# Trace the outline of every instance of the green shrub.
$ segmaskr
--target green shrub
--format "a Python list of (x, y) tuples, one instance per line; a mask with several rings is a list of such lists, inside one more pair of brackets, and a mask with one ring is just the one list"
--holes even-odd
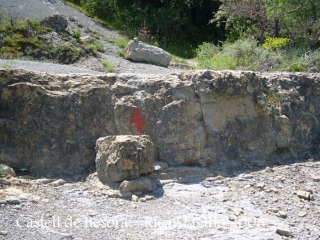
[(41, 34), (50, 30), (41, 26), (38, 20), (34, 19), (16, 20), (5, 16), (1, 18), (0, 31), (3, 36), (3, 45), (0, 49), (0, 58), (18, 58), (22, 56), (30, 56), (39, 57), (44, 55), (40, 53), (44, 48), (44, 43), (45, 39), (41, 38)]
[(197, 57), (202, 59), (205, 58), (210, 58), (216, 54), (220, 51), (219, 47), (211, 43), (204, 43), (200, 45), (196, 50)]
[(128, 44), (129, 40), (126, 38), (118, 38), (110, 40), (110, 42), (114, 43), (120, 47), (121, 48), (125, 48)]
[(185, 45), (171, 44), (173, 45), (169, 45), (166, 47), (164, 49), (169, 52), (173, 55), (178, 56), (176, 57), (188, 59), (195, 58), (197, 55), (195, 47), (194, 47), (190, 45), (184, 44)]
[(28, 31), (26, 27), (26, 22), (21, 20), (14, 21), (12, 20), (6, 27), (8, 32), (21, 32), (19, 33), (24, 34), (28, 33)]
[(308, 55), (307, 60), (308, 67), (310, 72), (320, 72), (320, 49), (317, 50), (312, 52)]
[(173, 60), (176, 62), (184, 65), (188, 65), (188, 63), (186, 59), (178, 57), (179, 56), (173, 55), (172, 57), (172, 61)]
[(81, 31), (78, 29), (74, 30), (72, 30), (72, 35), (75, 39), (79, 40), (81, 36)]
[(103, 52), (105, 51), (104, 46), (101, 42), (95, 41), (97, 42), (90, 43), (88, 46), (89, 49), (96, 51)]
[(105, 71), (108, 72), (112, 72), (113, 71), (113, 67), (112, 63), (107, 60), (104, 60), (101, 62), (104, 67), (105, 67)]
[(117, 1), (113, 0), (74, 0), (70, 2), (72, 2), (79, 5), (86, 10), (89, 14), (99, 18), (105, 19), (110, 21), (115, 20), (116, 15), (119, 11)]
[[(93, 38), (100, 40), (102, 38), (101, 34), (94, 32), (90, 32), (90, 36)], [(106, 42), (110, 42), (110, 41), (107, 37), (103, 37)]]
[(67, 45), (60, 45), (54, 50), (53, 55), (53, 57), (57, 59), (61, 63), (68, 64), (73, 63), (79, 60), (81, 56), (81, 51), (77, 48), (73, 46)]
[(288, 46), (285, 50), (280, 53), (283, 54), (285, 59), (289, 61), (296, 59), (300, 59), (308, 52), (308, 48), (306, 46), (300, 45), (301, 46), (293, 45), (288, 45)]
[(25, 38), (24, 37), (22, 34), (18, 33), (14, 33), (4, 37), (3, 40), (4, 46), (1, 48), (0, 49), (1, 54), (5, 54), (9, 53), (13, 55), (18, 54), (21, 50), (22, 46), (29, 40)]
[(276, 38), (268, 37), (265, 39), (265, 43), (263, 45), (264, 48), (269, 49), (278, 49), (286, 47), (287, 45), (290, 41), (290, 39), (288, 38)]
[(28, 25), (29, 26), (35, 31), (37, 32), (41, 30), (42, 27), (40, 23), (37, 19), (27, 19), (26, 22)]
[(205, 69), (222, 70), (227, 69), (234, 70), (237, 68), (237, 64), (235, 59), (231, 57), (225, 55), (221, 53), (219, 53), (210, 58), (204, 58), (198, 59), (198, 62), (197, 67), (201, 69)]
[(1, 164), (0, 165), (0, 171), (3, 170), (3, 169), (5, 165)]
[(6, 36), (3, 38), (3, 42), (5, 46), (13, 47), (17, 44), (15, 44), (15, 39), (11, 36)]
[(119, 50), (117, 53), (119, 57), (123, 57), (123, 59), (125, 55), (124, 50)]
[(273, 51), (265, 49), (259, 45), (256, 41), (252, 40), (239, 40), (233, 43), (226, 43), (220, 48), (214, 45), (209, 43), (205, 43), (198, 47), (197, 52), (198, 68), (229, 69), (256, 70), (266, 70), (276, 65), (281, 63), (283, 60), (281, 56), (277, 53)]
[(222, 50), (224, 54), (228, 56), (236, 59), (237, 65), (238, 67), (243, 68), (250, 68), (248, 69), (253, 70), (255, 69), (257, 64), (260, 59), (268, 57), (267, 56), (267, 52), (257, 46), (257, 42), (252, 40), (239, 40), (235, 42), (223, 45)]
[(308, 69), (307, 65), (301, 62), (299, 63), (294, 63), (290, 65), (287, 69), (287, 71), (292, 72), (304, 72), (308, 70)]

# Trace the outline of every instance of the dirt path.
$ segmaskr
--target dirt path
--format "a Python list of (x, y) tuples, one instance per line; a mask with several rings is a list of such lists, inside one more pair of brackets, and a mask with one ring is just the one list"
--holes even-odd
[[(226, 166), (213, 170), (202, 168), (191, 167), (169, 168), (161, 173), (156, 173), (151, 176), (160, 179), (163, 187), (146, 196), (135, 197), (131, 200), (117, 198), (117, 192), (101, 184), (93, 173), (80, 181), (71, 180), (54, 182), (44, 179), (26, 180), (21, 178), (1, 179), (0, 196), (0, 239), (154, 239), (281, 239), (291, 238), (317, 240), (320, 236), (320, 185), (319, 181), (320, 171), (320, 162), (305, 162), (259, 169), (246, 166), (246, 170), (237, 169), (227, 170)], [(312, 193), (308, 199), (300, 194), (305, 192)], [(78, 180), (82, 176), (75, 176)]]
[(58, 64), (49, 63), (33, 61), (13, 60), (8, 60), (0, 59), (0, 68), (14, 68), (27, 70), (32, 71), (45, 72), (55, 74), (61, 74), (80, 73), (97, 74), (101, 74), (101, 72), (91, 70), (86, 68), (82, 68), (73, 66)]

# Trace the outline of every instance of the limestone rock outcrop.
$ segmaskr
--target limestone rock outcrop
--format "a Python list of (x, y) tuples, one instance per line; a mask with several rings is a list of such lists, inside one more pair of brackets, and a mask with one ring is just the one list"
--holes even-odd
[(102, 182), (119, 182), (125, 180), (136, 179), (140, 177), (140, 175), (149, 173), (154, 170), (154, 166), (155, 154), (153, 145), (148, 136), (144, 135), (139, 136), (129, 135), (120, 135), (118, 136), (108, 136), (103, 138), (99, 138), (96, 143), (96, 149), (97, 153), (96, 158), (96, 166), (98, 177)]
[(262, 163), (277, 158), (304, 158), (311, 155), (317, 157), (320, 150), (320, 74), (294, 73), (262, 73), (231, 71), (192, 71), (179, 74), (153, 75), (114, 74), (96, 75), (77, 74), (63, 75), (56, 75), (7, 69), (0, 71), (0, 161), (15, 168), (26, 168), (36, 175), (71, 175), (80, 173), (95, 165), (95, 141), (102, 137), (116, 135), (148, 135), (153, 143), (157, 153), (156, 160), (172, 165), (199, 165), (206, 166), (227, 161), (238, 163), (254, 160)]
[(172, 56), (167, 52), (162, 49), (142, 42), (136, 39), (129, 42), (128, 45), (125, 50), (125, 58), (131, 60), (135, 62), (143, 62), (165, 67), (168, 67), (172, 58)]

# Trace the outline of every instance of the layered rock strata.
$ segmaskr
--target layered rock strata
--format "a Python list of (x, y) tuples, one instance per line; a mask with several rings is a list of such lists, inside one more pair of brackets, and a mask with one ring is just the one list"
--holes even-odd
[(157, 152), (156, 160), (173, 165), (188, 165), (199, 164), (205, 166), (224, 161), (232, 161), (239, 162), (254, 159), (258, 161), (267, 161), (273, 158), (284, 158), (318, 154), (320, 141), (320, 102), (319, 98), (320, 74), (261, 73), (222, 71), (192, 71), (179, 74), (157, 75), (110, 74), (102, 75), (87, 75), (83, 74), (55, 75), (11, 69), (0, 71), (0, 161), (16, 168), (26, 168), (36, 175), (71, 175), (84, 171), (95, 164), (95, 143), (98, 138), (115, 135), (149, 135)]

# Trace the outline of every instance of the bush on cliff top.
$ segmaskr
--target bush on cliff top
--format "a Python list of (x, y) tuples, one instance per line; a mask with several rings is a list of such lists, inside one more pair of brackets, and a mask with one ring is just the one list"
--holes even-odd
[(279, 71), (302, 72), (306, 71), (313, 72), (320, 72), (320, 50), (312, 51), (306, 53), (306, 49), (302, 48), (296, 48), (289, 46), (282, 45), (280, 48), (278, 43), (276, 47), (266, 47), (259, 44), (258, 42), (251, 39), (241, 39), (231, 43), (226, 43), (221, 46), (215, 45), (211, 43), (204, 43), (197, 48), (197, 56), (198, 68), (203, 69), (210, 69), (219, 70), (226, 69), (237, 70), (235, 69), (244, 70), (267, 71)]

